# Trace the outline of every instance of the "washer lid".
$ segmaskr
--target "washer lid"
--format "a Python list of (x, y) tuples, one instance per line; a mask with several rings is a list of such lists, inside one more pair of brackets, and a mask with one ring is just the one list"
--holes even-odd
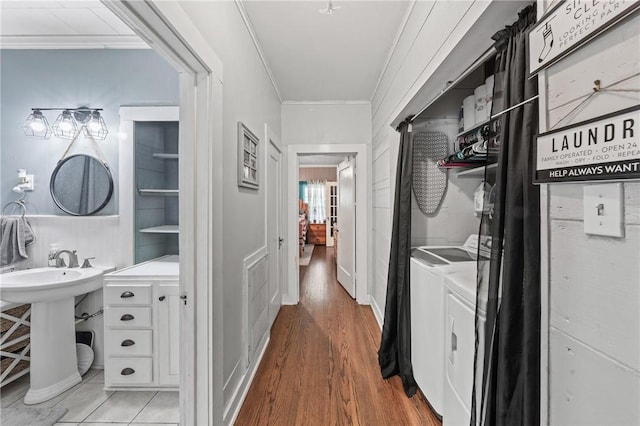
[(417, 247), (419, 248), (412, 248), (410, 253), (412, 258), (418, 259), (430, 266), (448, 265), (448, 262), (441, 258), (431, 253), (424, 248)]
[[(477, 282), (477, 269), (474, 264), (474, 267), (466, 268), (450, 273), (445, 276), (445, 285), (453, 292), (474, 306), (476, 305)], [(486, 310), (486, 302), (487, 304), (486, 294), (482, 293), (478, 301), (480, 304), (479, 308), (483, 314)]]

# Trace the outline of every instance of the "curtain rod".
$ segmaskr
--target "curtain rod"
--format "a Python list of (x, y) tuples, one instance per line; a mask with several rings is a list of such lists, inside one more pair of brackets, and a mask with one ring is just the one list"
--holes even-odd
[(489, 118), (494, 119), (508, 112), (525, 104), (535, 100), (539, 98), (539, 95), (536, 95), (532, 97), (515, 105), (495, 114)]
[(467, 68), (453, 81), (444, 89), (442, 91), (439, 96), (438, 96), (417, 112), (409, 122), (409, 123), (413, 123), (416, 119), (421, 114), (425, 111), (437, 100), (470, 74), (482, 64), (497, 53), (496, 49), (493, 46), (483, 53), (484, 54), (475, 61)]

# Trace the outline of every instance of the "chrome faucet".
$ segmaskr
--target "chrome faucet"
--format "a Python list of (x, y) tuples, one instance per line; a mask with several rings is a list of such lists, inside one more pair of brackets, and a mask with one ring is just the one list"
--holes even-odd
[(60, 250), (55, 253), (54, 258), (56, 266), (55, 267), (57, 268), (66, 266), (64, 260), (59, 256), (64, 253), (67, 253), (69, 262), (68, 268), (74, 268), (79, 266), (78, 259), (76, 254), (76, 250), (70, 251), (72, 250)]

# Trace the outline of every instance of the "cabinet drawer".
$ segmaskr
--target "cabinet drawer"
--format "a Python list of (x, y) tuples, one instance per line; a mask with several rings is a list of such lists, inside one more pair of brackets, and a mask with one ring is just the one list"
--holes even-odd
[(106, 331), (106, 342), (107, 354), (111, 356), (138, 356), (143, 355), (152, 356), (152, 330), (110, 330)]
[(106, 306), (105, 311), (105, 325), (108, 327), (125, 327), (129, 328), (144, 327), (151, 327), (151, 307)]
[(107, 283), (104, 289), (104, 301), (105, 305), (130, 305), (151, 304), (152, 296), (152, 286), (148, 283), (141, 284), (121, 283)]
[(105, 381), (105, 385), (125, 385), (129, 384), (133, 385), (152, 384), (153, 380), (152, 369), (152, 358), (106, 358)]

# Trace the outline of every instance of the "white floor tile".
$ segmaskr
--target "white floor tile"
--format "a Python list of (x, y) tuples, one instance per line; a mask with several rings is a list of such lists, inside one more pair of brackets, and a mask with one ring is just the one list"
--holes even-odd
[(85, 418), (99, 407), (110, 397), (113, 392), (103, 390), (103, 385), (99, 383), (85, 383), (77, 389), (63, 400), (58, 403), (57, 406), (64, 407), (69, 410), (61, 420), (63, 422), (82, 422)]
[(130, 423), (129, 426), (179, 426), (179, 424), (175, 423)]
[(160, 391), (139, 414), (134, 420), (134, 422), (147, 423), (163, 423), (161, 422), (177, 423), (180, 421), (179, 400), (179, 392)]
[(54, 425), (55, 426), (79, 426), (79, 424), (77, 423), (68, 423), (64, 422), (64, 423), (59, 422)]
[(155, 396), (156, 392), (152, 391), (119, 391), (112, 395), (108, 400), (92, 413), (84, 419), (84, 422), (131, 422)]
[(78, 425), (79, 426), (118, 426), (129, 425), (129, 423), (115, 423), (111, 422), (103, 423), (105, 422), (98, 423), (88, 422), (84, 422)]
[[(90, 378), (88, 380), (89, 383), (103, 383), (104, 385), (104, 370), (97, 370), (95, 375), (94, 375)], [(87, 375), (89, 374), (88, 372)]]
[(0, 406), (4, 408), (10, 405), (19, 400), (22, 400), (27, 391), (29, 387), (29, 382), (14, 381), (0, 389)]

